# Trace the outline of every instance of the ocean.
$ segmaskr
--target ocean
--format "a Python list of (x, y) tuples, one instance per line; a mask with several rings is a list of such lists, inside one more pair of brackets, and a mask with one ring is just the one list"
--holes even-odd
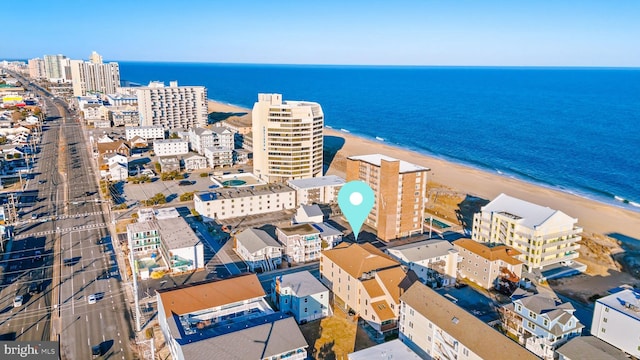
[(283, 99), (316, 101), (322, 105), (327, 126), (348, 131), (353, 134), (394, 144), (433, 156), (627, 208), (640, 211), (640, 69), (578, 68), (422, 67), (268, 65), (237, 64), (120, 62), (121, 79), (143, 84), (153, 80), (165, 81), (178, 80), (180, 85), (204, 85), (211, 99), (251, 108), (259, 92), (283, 93)]

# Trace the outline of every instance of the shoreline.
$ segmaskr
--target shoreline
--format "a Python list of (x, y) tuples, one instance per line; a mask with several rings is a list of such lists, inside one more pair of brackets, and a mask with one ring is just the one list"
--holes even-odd
[[(618, 206), (567, 191), (562, 190), (503, 174), (494, 173), (487, 170), (405, 148), (398, 145), (349, 133), (325, 126), (323, 130), (325, 138), (325, 152), (331, 152), (333, 157), (325, 174), (344, 176), (344, 165), (348, 156), (379, 153), (430, 168), (428, 180), (436, 190), (457, 193), (491, 201), (502, 192), (527, 201), (561, 211), (578, 220), (578, 226), (582, 227), (585, 233), (590, 232), (608, 235), (621, 236), (637, 241), (640, 230), (640, 213), (622, 206)], [(246, 112), (250, 114), (251, 110), (239, 106), (231, 105), (209, 99), (209, 112)]]

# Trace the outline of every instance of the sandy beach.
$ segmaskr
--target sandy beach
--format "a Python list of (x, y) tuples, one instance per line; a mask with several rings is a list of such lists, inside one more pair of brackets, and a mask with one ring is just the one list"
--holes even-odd
[[(509, 195), (562, 211), (578, 220), (578, 224), (587, 232), (610, 235), (620, 234), (633, 239), (640, 239), (640, 213), (635, 212), (566, 193), (465, 166), (386, 144), (380, 141), (370, 140), (325, 127), (325, 154), (329, 153), (334, 157), (330, 162), (327, 174), (344, 176), (345, 168), (345, 160), (347, 156), (367, 154), (376, 152), (430, 168), (429, 179), (433, 190), (462, 195), (468, 195), (487, 200), (491, 200), (503, 192)], [(218, 102), (209, 101), (209, 112), (251, 112), (248, 109)]]

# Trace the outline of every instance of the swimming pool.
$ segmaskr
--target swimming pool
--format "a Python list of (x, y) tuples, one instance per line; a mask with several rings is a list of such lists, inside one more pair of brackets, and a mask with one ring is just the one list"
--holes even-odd
[(237, 186), (241, 186), (246, 184), (247, 182), (243, 180), (235, 179), (231, 179), (233, 180), (227, 180), (220, 183), (224, 186), (233, 186), (233, 187)]
[(432, 220), (432, 224), (439, 228), (444, 229), (451, 227), (450, 225), (436, 219), (435, 218), (431, 220), (431, 218), (425, 218), (425, 223), (429, 224)]

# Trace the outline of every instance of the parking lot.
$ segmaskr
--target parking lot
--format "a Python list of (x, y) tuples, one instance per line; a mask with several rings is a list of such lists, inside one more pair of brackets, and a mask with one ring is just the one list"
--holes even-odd
[(130, 183), (122, 183), (120, 190), (124, 201), (129, 205), (132, 205), (139, 201), (149, 199), (158, 193), (162, 193), (167, 197), (167, 202), (171, 202), (179, 198), (183, 193), (205, 191), (209, 190), (213, 183), (208, 177), (200, 177), (201, 172), (207, 173), (206, 169), (205, 171), (195, 172), (190, 173), (187, 180), (193, 183), (190, 185), (178, 185), (184, 179), (176, 180), (170, 180), (162, 181), (158, 176), (152, 182), (136, 184)]

